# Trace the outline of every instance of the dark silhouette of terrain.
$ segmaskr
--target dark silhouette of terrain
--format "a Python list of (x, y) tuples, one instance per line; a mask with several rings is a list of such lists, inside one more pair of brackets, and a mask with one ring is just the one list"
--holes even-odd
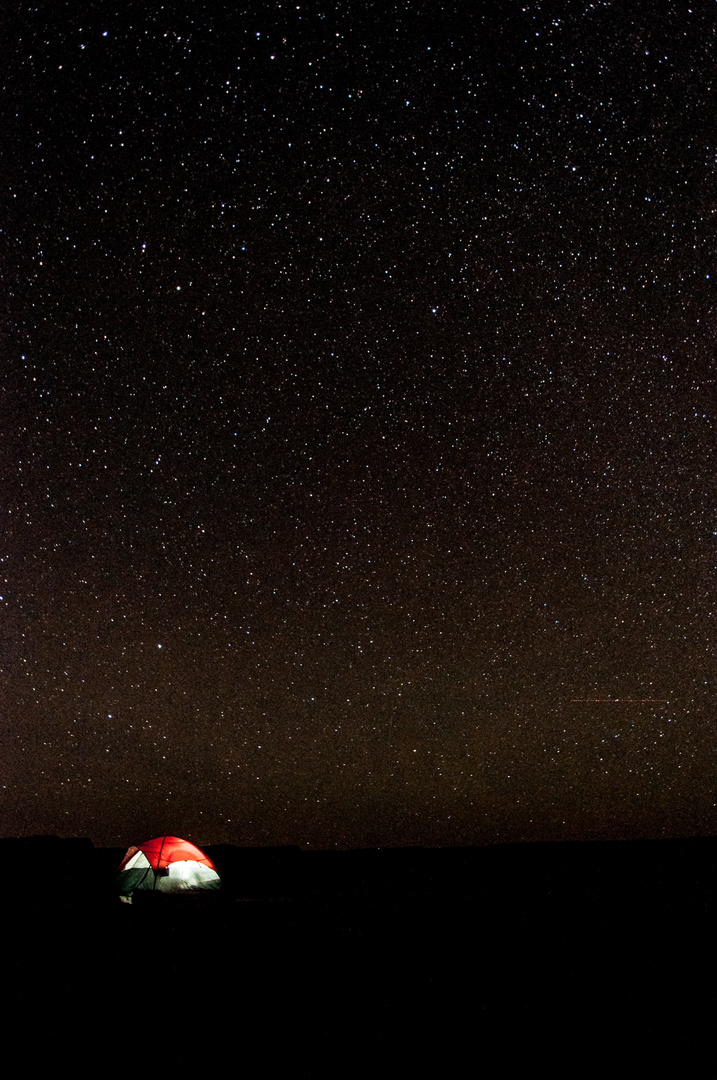
[[(204, 846), (224, 880), (221, 893), (189, 896), (138, 895), (133, 906), (120, 905), (113, 884), (123, 850), (95, 849), (89, 840), (36, 837), (0, 840), (5, 973), (10, 994), (9, 1031), (31, 1019), (41, 1034), (34, 1041), (6, 1037), (5, 1061), (26, 1069), (30, 1059), (56, 1061), (87, 1055), (88, 1032), (94, 1047), (92, 1062), (121, 1063), (124, 1069), (189, 1067), (228, 1068), (247, 1075), (267, 1075), (288, 1065), (294, 1075), (357, 1074), (367, 1067), (430, 1068), (450, 1077), (468, 1052), (472, 1068), (508, 1076), (514, 1068), (547, 1063), (555, 1073), (579, 1075), (600, 1062), (623, 1075), (670, 1075), (672, 1067), (701, 1076), (704, 1045), (713, 1038), (717, 840), (709, 838), (665, 841), (505, 845), (485, 848), (397, 849), (334, 852)], [(246, 1066), (250, 1054), (264, 1061), (260, 1072)]]

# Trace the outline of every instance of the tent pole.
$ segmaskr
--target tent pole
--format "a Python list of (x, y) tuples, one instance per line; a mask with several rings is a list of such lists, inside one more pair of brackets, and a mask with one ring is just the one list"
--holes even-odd
[(166, 840), (166, 836), (163, 836), (157, 861), (157, 867), (155, 868), (154, 875), (153, 891), (156, 891), (157, 876), (159, 869), (159, 865), (161, 861), (161, 857), (163, 850), (164, 844)]

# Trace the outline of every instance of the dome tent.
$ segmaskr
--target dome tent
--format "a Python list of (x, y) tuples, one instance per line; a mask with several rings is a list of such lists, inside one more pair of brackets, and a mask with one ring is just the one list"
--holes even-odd
[(173, 836), (162, 836), (129, 848), (121, 864), (117, 881), (121, 901), (131, 903), (135, 891), (146, 890), (164, 893), (178, 893), (205, 890), (217, 890), (220, 886), (220, 879), (213, 862), (198, 848), (189, 842)]

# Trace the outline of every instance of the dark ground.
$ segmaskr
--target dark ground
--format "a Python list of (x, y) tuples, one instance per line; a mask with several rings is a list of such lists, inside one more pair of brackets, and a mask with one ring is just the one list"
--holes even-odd
[[(715, 1036), (714, 1009), (717, 839), (336, 852), (206, 847), (223, 877), (223, 893), (186, 898), (145, 894), (131, 907), (118, 903), (111, 884), (123, 851), (94, 849), (89, 840), (3, 839), (5, 970), (13, 1006), (6, 1014), (5, 1060), (20, 1069), (73, 1059), (81, 1071), (131, 1075), (196, 1068), (247, 1075), (311, 1075), (427, 1071), (453, 1076), (475, 1071), (508, 1076), (516, 1069), (547, 1067), (553, 1075), (581, 1075), (608, 1067), (613, 1075), (713, 1075), (713, 1060), (702, 1055)], [(31, 1018), (35, 1035), (19, 1038)]]

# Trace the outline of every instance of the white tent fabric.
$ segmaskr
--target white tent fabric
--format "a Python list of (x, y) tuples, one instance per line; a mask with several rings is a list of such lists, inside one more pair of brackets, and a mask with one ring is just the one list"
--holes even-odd
[(195, 861), (175, 861), (169, 864), (166, 876), (157, 877), (156, 890), (163, 892), (178, 892), (196, 889), (204, 889), (218, 887), (220, 880), (217, 872)]
[(129, 870), (139, 868), (143, 868), (150, 869), (150, 864), (144, 853), (139, 849), (134, 856), (124, 865), (123, 870)]

